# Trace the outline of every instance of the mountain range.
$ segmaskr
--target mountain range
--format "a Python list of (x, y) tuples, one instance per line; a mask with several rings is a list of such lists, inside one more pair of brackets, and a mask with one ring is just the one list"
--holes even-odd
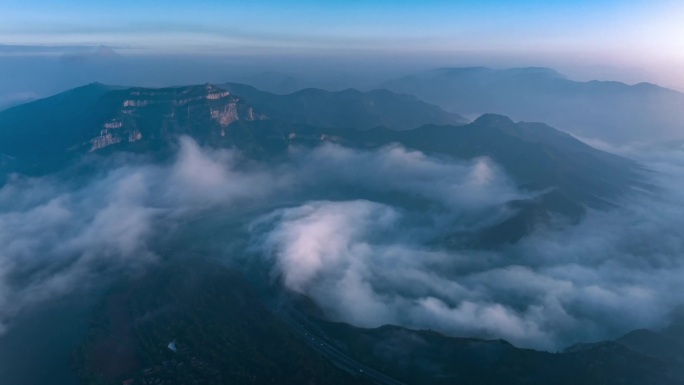
[[(223, 88), (208, 84), (199, 86), (175, 87), (158, 89), (126, 88), (93, 83), (55, 96), (19, 106), (0, 112), (0, 154), (9, 159), (15, 159), (23, 165), (40, 169), (41, 165), (76, 154), (98, 150), (115, 144), (141, 142), (148, 144), (158, 144), (186, 133), (201, 142), (228, 145), (225, 128), (236, 120), (276, 120), (294, 124), (311, 124), (324, 128), (371, 128), (380, 126), (403, 130), (428, 123), (459, 124), (466, 122), (459, 115), (451, 114), (408, 95), (401, 95), (386, 91), (362, 92), (351, 90), (336, 93), (312, 89), (285, 96), (280, 96), (259, 91), (248, 86), (233, 84)], [(236, 95), (247, 94), (249, 103), (243, 97), (234, 95), (233, 88), (241, 92)]]
[[(653, 188), (647, 182), (648, 171), (637, 162), (595, 148), (547, 124), (518, 121), (501, 114), (486, 113), (469, 122), (455, 111), (471, 116), (477, 110), (510, 113), (516, 119), (536, 120), (528, 106), (541, 101), (523, 96), (525, 91), (552, 104), (581, 96), (586, 87), (608, 87), (621, 96), (648, 89), (659, 96), (662, 91), (649, 86), (624, 87), (608, 84), (578, 85), (549, 70), (531, 69), (500, 72), (485, 69), (438, 70), (387, 83), (387, 87), (403, 92), (307, 89), (285, 95), (268, 93), (244, 84), (210, 84), (157, 88), (111, 86), (95, 83), (0, 112), (0, 168), (5, 174), (22, 173), (37, 176), (57, 173), (84, 158), (127, 152), (152, 154), (165, 161), (176, 148), (178, 137), (189, 136), (203, 147), (236, 149), (251, 161), (277, 164), (289, 158), (292, 148), (318, 148), (329, 145), (366, 152), (399, 145), (437, 159), (464, 162), (487, 158), (503, 169), (527, 197), (505, 202), (499, 208), (512, 213), (499, 222), (470, 231), (447, 229), (438, 244), (457, 249), (500, 249), (520, 241), (539, 226), (547, 226), (560, 216), (571, 226), (588, 212), (618, 208), (623, 197)], [(90, 321), (73, 357), (79, 378), (85, 384), (145, 383), (250, 383), (501, 384), (579, 384), (680, 384), (684, 379), (680, 368), (684, 341), (675, 329), (664, 331), (635, 331), (615, 340), (573, 346), (557, 354), (516, 347), (506, 341), (451, 337), (427, 330), (414, 330), (391, 325), (370, 329), (329, 321), (310, 299), (273, 285), (266, 271), (244, 273), (220, 264), (177, 258), (183, 251), (180, 246), (153, 271), (119, 280), (90, 309)], [(589, 113), (576, 122), (591, 122), (594, 128), (606, 123), (602, 115)], [(346, 192), (322, 190), (317, 198), (330, 199)], [(552, 98), (542, 90), (553, 83), (560, 92)], [(537, 116), (560, 119), (561, 125), (570, 124), (553, 112)], [(442, 108), (407, 94), (408, 90)]]
[(394, 143), (429, 154), (464, 160), (487, 157), (503, 167), (523, 189), (539, 192), (532, 199), (508, 203), (516, 215), (477, 236), (478, 241), (467, 241), (491, 245), (517, 241), (536, 225), (555, 215), (562, 215), (574, 222), (581, 217), (586, 207), (605, 208), (614, 205), (618, 198), (636, 187), (649, 188), (643, 181), (644, 170), (635, 162), (591, 147), (569, 135), (541, 123), (516, 122), (502, 115), (486, 114), (468, 124), (458, 115), (447, 113), (414, 97), (382, 90), (366, 92), (351, 90), (337, 92), (309, 89), (287, 95), (276, 95), (238, 84), (218, 86), (210, 84), (156, 89), (119, 87), (91, 84), (55, 96), (19, 106), (0, 112), (0, 152), (6, 160), (5, 169), (34, 173), (49, 172), (84, 154), (123, 150), (148, 152), (169, 149), (174, 139), (187, 134), (200, 144), (218, 147), (238, 148), (246, 154), (261, 159), (284, 155), (291, 145), (317, 146), (323, 143), (334, 143), (360, 149), (374, 149)]
[(331, 141), (353, 146), (370, 148), (395, 143), (430, 154), (442, 154), (458, 159), (471, 159), (482, 156), (491, 157), (513, 175), (521, 185), (532, 190), (557, 189), (578, 199), (584, 204), (597, 205), (616, 196), (632, 182), (637, 182), (640, 168), (635, 162), (595, 149), (568, 135), (542, 123), (515, 122), (503, 115), (487, 114), (468, 124), (458, 115), (450, 114), (410, 96), (380, 90), (367, 93), (352, 90), (336, 92), (309, 89), (288, 95), (277, 95), (259, 91), (250, 86), (231, 84), (224, 87), (205, 85), (155, 89), (130, 88), (91, 84), (58, 95), (19, 106), (0, 112), (0, 154), (24, 168), (40, 168), (41, 164), (107, 149), (132, 149), (164, 146), (180, 135), (189, 135), (201, 144), (274, 154), (293, 144), (312, 145)]
[(585, 138), (598, 140), (614, 146), (681, 139), (684, 134), (684, 118), (681, 113), (684, 108), (684, 94), (649, 83), (632, 85), (611, 81), (574, 81), (552, 69), (535, 67), (498, 70), (481, 67), (466, 68), (443, 68), (410, 75), (384, 82), (379, 86), (398, 92), (410, 93), (450, 111), (456, 111), (469, 117), (491, 112), (501, 113), (517, 120), (544, 122), (564, 131)]
[(273, 119), (316, 126), (323, 128), (344, 128), (360, 130), (381, 127), (397, 130), (408, 130), (427, 124), (460, 125), (469, 122), (465, 118), (455, 113), (448, 113), (436, 106), (428, 104), (411, 95), (394, 93), (385, 89), (379, 89), (366, 92), (350, 89), (334, 92), (311, 88), (305, 89), (286, 95), (282, 95), (261, 91), (249, 85), (233, 83), (226, 83), (218, 86), (248, 100), (253, 105)]

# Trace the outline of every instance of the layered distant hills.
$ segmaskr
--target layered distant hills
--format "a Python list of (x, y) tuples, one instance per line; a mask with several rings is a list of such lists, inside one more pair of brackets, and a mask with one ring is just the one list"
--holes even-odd
[(426, 101), (440, 106), (448, 111), (456, 111), (467, 116), (478, 115), (489, 112), (501, 113), (516, 120), (541, 121), (573, 134), (614, 144), (638, 143), (681, 139), (684, 135), (684, 94), (648, 83), (629, 85), (620, 82), (602, 81), (579, 82), (571, 80), (556, 71), (546, 68), (525, 68), (498, 70), (480, 67), (468, 68), (442, 68), (411, 75), (381, 83), (381, 87), (398, 92), (411, 93)]

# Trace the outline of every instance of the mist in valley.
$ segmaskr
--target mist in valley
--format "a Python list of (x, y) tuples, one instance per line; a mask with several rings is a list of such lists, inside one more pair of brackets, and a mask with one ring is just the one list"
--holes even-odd
[[(329, 318), (364, 327), (397, 324), (413, 328), (438, 330), (448, 335), (503, 338), (519, 346), (555, 351), (574, 343), (611, 339), (636, 328), (666, 328), (674, 311), (681, 305), (682, 271), (681, 207), (682, 151), (636, 154), (651, 171), (652, 191), (632, 191), (621, 197), (610, 210), (589, 210), (577, 225), (539, 226), (519, 242), (496, 249), (453, 247), (442, 241), (460, 228), (478, 229), (502, 221), (515, 213), (504, 203), (543, 192), (523, 190), (495, 163), (486, 157), (465, 162), (433, 157), (395, 145), (372, 151), (350, 149), (332, 144), (311, 149), (292, 148), (284, 161), (275, 165), (246, 159), (238, 150), (218, 150), (199, 147), (191, 138), (182, 138), (176, 156), (162, 165), (142, 156), (120, 154), (111, 159), (92, 157), (82, 161), (98, 164), (91, 175), (74, 178), (70, 171), (43, 177), (11, 176), (0, 191), (2, 248), (1, 315), (3, 333), (12, 333), (14, 319), (69, 294), (87, 292), (123, 274), (139, 274), (163, 262), (165, 233), (188, 231), (204, 217), (241, 215), (241, 227), (249, 236), (240, 257), (227, 253), (225, 262), (239, 266), (248, 264), (247, 257), (264, 259), (272, 277), (272, 284), (310, 296)], [(213, 238), (204, 236), (200, 241), (207, 246)], [(216, 233), (216, 243), (225, 242), (222, 234)], [(186, 258), (202, 258), (197, 253)]]

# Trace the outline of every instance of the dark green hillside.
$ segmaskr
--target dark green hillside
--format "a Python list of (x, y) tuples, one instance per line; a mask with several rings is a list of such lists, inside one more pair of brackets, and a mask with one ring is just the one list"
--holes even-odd
[(428, 154), (466, 160), (481, 157), (489, 157), (502, 167), (524, 188), (534, 191), (545, 191), (551, 195), (539, 199), (561, 213), (566, 214), (576, 213), (583, 206), (601, 208), (610, 207), (622, 195), (630, 192), (633, 187), (649, 187), (642, 183), (644, 171), (636, 162), (593, 148), (570, 136), (543, 124), (531, 123), (516, 123), (501, 115), (485, 115), (470, 124), (461, 126), (443, 126), (429, 125), (406, 131), (397, 131), (381, 128), (366, 130), (345, 130), (325, 129), (312, 126), (296, 125), (279, 122), (242, 122), (230, 128), (235, 133), (251, 132), (254, 136), (253, 147), (266, 151), (281, 150), (292, 144), (314, 146), (326, 141), (359, 148), (370, 149), (393, 143), (399, 143), (410, 149), (416, 149)]
[[(680, 368), (679, 344), (657, 333), (637, 330), (614, 341), (572, 346), (563, 352), (555, 353), (518, 348), (503, 340), (448, 337), (433, 331), (409, 329), (390, 325), (369, 329), (321, 320), (319, 310), (306, 297), (285, 295), (280, 301), (272, 301), (259, 292), (238, 272), (209, 262), (183, 261), (166, 261), (154, 271), (119, 283), (105, 298), (97, 309), (85, 340), (74, 356), (76, 368), (84, 384), (118, 384), (131, 379), (137, 384), (347, 384), (384, 383), (366, 377), (365, 371), (376, 373), (390, 383), (489, 385), (504, 383), (514, 385), (533, 384), (676, 385), (684, 382), (684, 372)], [(363, 366), (366, 371), (350, 370), (344, 363)], [(279, 304), (277, 313), (265, 304), (269, 301)], [(173, 341), (176, 352), (168, 348)]]
[(93, 83), (47, 98), (14, 107), (4, 111), (0, 112), (0, 154), (36, 163), (49, 162), (60, 156), (68, 149), (86, 140), (90, 137), (95, 126), (99, 100), (105, 93), (121, 88), (97, 83)]
[(443, 153), (457, 158), (466, 159), (482, 156), (490, 157), (514, 176), (521, 185), (533, 190), (556, 188), (572, 198), (589, 205), (598, 207), (625, 192), (631, 185), (639, 180), (640, 172), (638, 165), (634, 162), (593, 148), (570, 136), (543, 124), (515, 123), (507, 117), (489, 114), (481, 117), (471, 124), (463, 127), (431, 126), (400, 134), (398, 140), (407, 146), (431, 153)]
[(508, 243), (514, 243), (540, 225), (549, 224), (560, 217), (571, 223), (578, 221), (588, 208), (605, 209), (618, 206), (621, 198), (639, 189), (652, 188), (644, 183), (646, 172), (635, 162), (591, 147), (571, 136), (539, 123), (515, 123), (505, 116), (488, 114), (470, 124), (461, 126), (423, 126), (412, 130), (400, 131), (379, 128), (367, 130), (336, 130), (271, 121), (259, 122), (239, 122), (232, 126), (230, 135), (243, 138), (250, 137), (252, 141), (232, 142), (256, 155), (284, 153), (289, 145), (315, 146), (328, 142), (364, 149), (373, 149), (394, 143), (432, 155), (464, 160), (487, 156), (503, 168), (520, 187), (531, 192), (533, 196), (528, 199), (507, 203), (515, 215), (475, 234), (455, 234), (444, 241), (454, 246), (496, 247)]
[[(217, 265), (195, 261), (181, 265), (172, 262), (144, 276), (123, 282), (108, 295), (100, 306), (91, 324), (88, 337), (75, 356), (75, 364), (84, 384), (119, 384), (128, 379), (134, 379), (136, 384), (365, 384), (364, 380), (350, 375), (325, 360), (312, 349), (266, 306), (263, 299), (239, 273)], [(174, 353), (168, 346), (173, 340), (177, 349)]]
[(232, 95), (226, 91), (208, 84), (204, 85), (156, 89), (111, 87), (98, 84), (92, 84), (51, 97), (16, 107), (0, 113), (0, 155), (13, 160), (12, 164), (22, 172), (43, 173), (57, 170), (65, 162), (87, 152), (127, 149), (146, 151), (163, 147), (180, 135), (190, 135), (201, 144), (228, 145), (223, 139), (226, 127), (236, 120), (256, 120), (267, 118), (257, 113), (240, 98)]
[(432, 331), (417, 331), (395, 326), (385, 326), (374, 329), (362, 329), (343, 324), (318, 321), (319, 333), (332, 343), (361, 362), (409, 384), (461, 384), (465, 385), (524, 384), (544, 384), (573, 385), (577, 384), (630, 385), (682, 384), (684, 376), (673, 364), (650, 357), (616, 342), (594, 345), (586, 350), (564, 353), (552, 353), (518, 348), (502, 340), (486, 340), (448, 337)]

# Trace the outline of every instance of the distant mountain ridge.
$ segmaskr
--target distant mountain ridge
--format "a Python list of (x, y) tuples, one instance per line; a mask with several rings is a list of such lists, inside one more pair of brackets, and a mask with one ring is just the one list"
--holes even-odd
[(186, 134), (203, 144), (230, 145), (226, 127), (238, 120), (257, 120), (272, 119), (295, 123), (311, 124), (326, 128), (365, 129), (381, 126), (400, 130), (413, 128), (427, 123), (446, 124), (463, 124), (466, 120), (455, 114), (451, 114), (408, 95), (401, 95), (382, 90), (365, 93), (354, 90), (337, 92), (309, 89), (283, 96), (259, 91), (250, 86), (231, 84), (224, 88), (210, 84), (160, 88), (127, 88), (93, 83), (48, 98), (28, 103), (0, 112), (0, 155), (39, 164), (49, 159), (64, 157), (68, 154), (99, 150), (114, 145), (141, 142), (138, 147)]
[(673, 90), (646, 83), (631, 85), (610, 81), (597, 81), (581, 82), (571, 80), (554, 70), (547, 68), (519, 68), (499, 70), (482, 67), (465, 68), (441, 68), (399, 78), (382, 83), (380, 87), (399, 92), (410, 93), (426, 101), (440, 106), (448, 111), (457, 111), (465, 116), (478, 115), (491, 112), (507, 115), (516, 120), (544, 122), (572, 134), (616, 144), (684, 139), (684, 94)]
[(333, 92), (314, 88), (308, 88), (286, 95), (280, 95), (258, 90), (252, 86), (235, 83), (220, 84), (220, 87), (242, 96), (273, 118), (291, 122), (307, 124), (327, 128), (344, 128), (367, 129), (381, 126), (397, 130), (411, 129), (427, 124), (447, 124), (456, 125), (468, 123), (467, 119), (455, 113), (449, 113), (436, 106), (428, 104), (411, 95), (399, 94), (382, 89), (363, 92), (353, 89)]

